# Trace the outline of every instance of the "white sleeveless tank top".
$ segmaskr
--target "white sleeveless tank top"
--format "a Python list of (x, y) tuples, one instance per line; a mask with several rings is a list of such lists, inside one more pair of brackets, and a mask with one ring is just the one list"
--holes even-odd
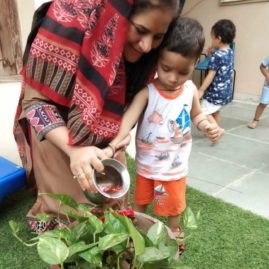
[(196, 87), (190, 79), (182, 85), (183, 89), (179, 95), (171, 97), (165, 96), (157, 89), (155, 84), (151, 83), (147, 85), (149, 92), (148, 104), (142, 118), (139, 120), (136, 136), (136, 159), (137, 173), (146, 178), (165, 181), (177, 180), (187, 175), (188, 167), (188, 159), (190, 154), (192, 142), (191, 131), (191, 122), (190, 113), (194, 94)]

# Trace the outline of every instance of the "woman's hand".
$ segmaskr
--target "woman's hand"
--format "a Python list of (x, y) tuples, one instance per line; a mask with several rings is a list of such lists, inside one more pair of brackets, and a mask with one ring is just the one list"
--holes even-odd
[(101, 160), (107, 158), (106, 154), (100, 149), (94, 146), (73, 146), (69, 151), (70, 163), (70, 167), (75, 179), (77, 180), (80, 186), (83, 191), (88, 190), (92, 192), (96, 193), (97, 191), (93, 183), (93, 170), (94, 168), (97, 172), (101, 172), (105, 169), (101, 161)]

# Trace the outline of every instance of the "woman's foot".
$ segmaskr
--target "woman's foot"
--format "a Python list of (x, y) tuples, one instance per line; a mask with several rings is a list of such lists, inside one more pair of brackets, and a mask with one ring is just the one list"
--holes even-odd
[(254, 120), (247, 125), (247, 127), (251, 129), (255, 129), (257, 127), (259, 120), (254, 119)]

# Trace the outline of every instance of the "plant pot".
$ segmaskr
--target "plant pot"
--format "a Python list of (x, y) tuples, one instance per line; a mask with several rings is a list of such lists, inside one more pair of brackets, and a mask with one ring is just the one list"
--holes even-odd
[[(137, 222), (136, 223), (137, 228), (143, 233), (146, 234), (152, 225), (159, 221), (159, 220), (148, 215), (143, 213), (137, 212), (135, 212), (135, 218)], [(174, 234), (171, 229), (167, 226), (166, 227), (166, 228), (168, 232), (169, 237), (172, 239), (176, 239), (175, 235)], [(174, 258), (177, 259), (179, 258), (179, 252), (177, 252)]]

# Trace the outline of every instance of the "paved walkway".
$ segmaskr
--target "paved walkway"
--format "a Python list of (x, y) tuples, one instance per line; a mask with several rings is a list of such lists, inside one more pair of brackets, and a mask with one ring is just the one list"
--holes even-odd
[[(225, 133), (220, 142), (216, 145), (212, 146), (208, 139), (199, 132), (193, 127), (193, 147), (190, 160), (190, 169), (188, 179), (188, 185), (194, 188), (225, 201), (231, 203), (269, 219), (269, 156), (269, 110), (267, 109), (263, 115), (262, 119), (258, 128), (254, 130), (248, 129), (246, 126), (247, 122), (252, 118), (257, 104), (248, 104), (235, 101), (223, 110), (222, 117), (222, 124), (225, 129)], [(20, 83), (0, 83), (0, 155), (5, 157), (16, 163), (20, 163), (15, 142), (14, 143), (12, 132), (13, 119), (20, 90)], [(135, 152), (133, 143), (128, 148), (129, 153), (134, 156)]]

